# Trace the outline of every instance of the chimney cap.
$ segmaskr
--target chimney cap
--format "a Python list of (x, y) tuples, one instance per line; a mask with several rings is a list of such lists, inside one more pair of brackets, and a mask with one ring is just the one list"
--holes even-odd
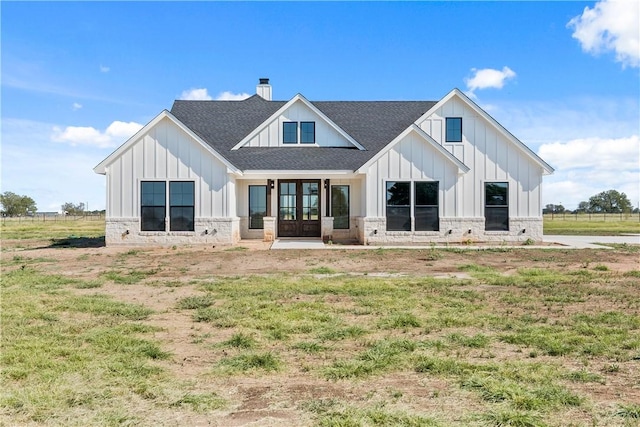
[(269, 84), (269, 78), (259, 78), (259, 84)]

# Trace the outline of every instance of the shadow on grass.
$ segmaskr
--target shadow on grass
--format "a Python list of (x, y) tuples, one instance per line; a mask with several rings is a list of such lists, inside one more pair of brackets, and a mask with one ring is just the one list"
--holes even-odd
[(51, 239), (51, 244), (45, 248), (96, 248), (105, 246), (105, 236), (95, 237), (79, 237), (71, 236), (66, 238)]

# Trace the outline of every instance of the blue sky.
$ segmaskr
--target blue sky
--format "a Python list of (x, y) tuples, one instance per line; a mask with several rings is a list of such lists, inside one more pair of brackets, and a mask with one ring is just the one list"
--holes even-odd
[(570, 209), (597, 192), (614, 188), (627, 194), (635, 207), (640, 203), (640, 87), (639, 2), (630, 1), (604, 2), (332, 2), (310, 3), (286, 2), (1, 2), (1, 66), (2, 172), (1, 190), (32, 196), (41, 211), (58, 211), (62, 202), (86, 203), (91, 210), (105, 207), (105, 177), (93, 173), (92, 168), (163, 109), (170, 109), (174, 99), (225, 99), (253, 94), (259, 77), (270, 77), (274, 100), (288, 100), (299, 92), (311, 100), (438, 100), (456, 86), (466, 92), (504, 126), (557, 169), (555, 174), (544, 179), (543, 203), (561, 203)]

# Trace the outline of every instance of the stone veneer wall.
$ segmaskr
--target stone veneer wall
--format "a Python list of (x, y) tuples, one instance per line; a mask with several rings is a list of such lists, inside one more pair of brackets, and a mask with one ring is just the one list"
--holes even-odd
[(395, 244), (446, 243), (503, 242), (522, 242), (530, 239), (537, 242), (543, 239), (543, 225), (542, 218), (535, 217), (523, 218), (510, 218), (509, 225), (510, 231), (485, 231), (485, 218), (440, 218), (440, 231), (386, 231), (386, 217), (367, 217), (358, 219), (359, 233), (358, 238), (361, 243), (369, 245)]
[(124, 245), (157, 245), (212, 244), (232, 245), (240, 240), (240, 218), (195, 218), (194, 232), (173, 232), (169, 231), (165, 232), (140, 231), (140, 218), (106, 218), (105, 242), (107, 246)]

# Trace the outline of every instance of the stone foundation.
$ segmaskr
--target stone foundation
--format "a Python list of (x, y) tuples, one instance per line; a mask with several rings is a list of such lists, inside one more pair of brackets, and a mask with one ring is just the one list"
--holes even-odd
[(240, 218), (195, 218), (194, 231), (190, 232), (182, 231), (153, 232), (149, 231), (140, 231), (140, 218), (106, 218), (105, 240), (107, 246), (126, 245), (142, 246), (146, 245), (165, 246), (195, 244), (210, 244), (231, 245), (240, 241)]
[(359, 230), (358, 239), (361, 243), (368, 245), (401, 244), (414, 244), (437, 243), (464, 244), (482, 242), (523, 242), (530, 239), (536, 242), (543, 240), (543, 225), (542, 218), (531, 217), (527, 218), (510, 218), (509, 225), (509, 231), (485, 231), (485, 218), (440, 218), (440, 231), (386, 231), (386, 217), (367, 217), (359, 218), (358, 225)]

